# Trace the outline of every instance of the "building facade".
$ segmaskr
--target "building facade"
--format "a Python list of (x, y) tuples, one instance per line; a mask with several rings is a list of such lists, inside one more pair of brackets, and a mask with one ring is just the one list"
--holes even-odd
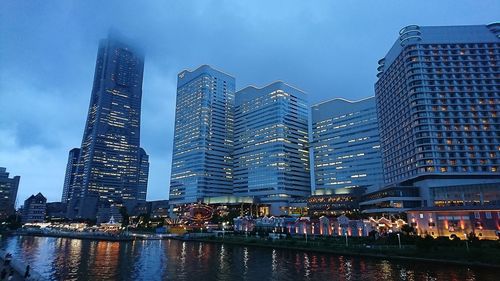
[(408, 182), (420, 188), (420, 192), (424, 200), (423, 205), (433, 206), (431, 188), (471, 184), (486, 184), (500, 181), (500, 118), (498, 114), (500, 107), (500, 87), (498, 62), (500, 58), (500, 23), (483, 26), (423, 27), (414, 25), (403, 28), (398, 39), (385, 57), (379, 61), (377, 80), (375, 86), (377, 109), (381, 139), (385, 184), (396, 184), (402, 182)]
[(46, 206), (47, 200), (40, 192), (36, 195), (32, 195), (24, 201), (22, 212), (22, 223), (39, 223), (45, 221), (46, 211)]
[(80, 154), (80, 148), (72, 148), (69, 153), (64, 182), (63, 189), (62, 197), (60, 202), (67, 203), (70, 198), (73, 198), (74, 194), (75, 181), (77, 176), (77, 172), (78, 166), (80, 162), (79, 160)]
[(338, 98), (317, 104), (311, 107), (312, 131), (312, 139), (311, 143), (312, 151), (314, 181), (315, 185), (314, 192), (317, 195), (346, 194), (359, 193), (363, 191), (374, 191), (383, 185), (383, 176), (382, 161), (380, 153), (380, 145), (375, 98), (371, 97), (358, 101), (350, 101)]
[(75, 194), (69, 204), (68, 215), (73, 217), (95, 219), (98, 210), (101, 206), (106, 207), (110, 205), (122, 205), (130, 209), (143, 198), (144, 188), (140, 180), (141, 163), (140, 159), (143, 152), (140, 148), (140, 123), (144, 58), (142, 54), (134, 48), (118, 39), (116, 35), (110, 35), (107, 39), (101, 40), (97, 56), (94, 80), (86, 125), (84, 132), (73, 191)]
[(138, 184), (138, 189), (137, 198), (138, 202), (144, 202), (146, 201), (147, 189), (149, 173), (149, 156), (142, 147), (139, 150), (139, 163)]
[(481, 239), (488, 239), (495, 240), (500, 239), (500, 208), (497, 206), (462, 206), (460, 207), (432, 207), (415, 209), (407, 211), (409, 223), (416, 229), (418, 235), (430, 235), (434, 237), (445, 236), (452, 238), (457, 237), (461, 239), (467, 239), (472, 234)]
[(20, 176), (15, 176), (10, 179), (9, 174), (4, 167), (0, 167), (0, 220), (4, 220), (15, 213), (15, 208), (18, 189), (20, 178)]
[(410, 186), (393, 185), (391, 186), (387, 186), (376, 191), (363, 194), (361, 198), (360, 207), (362, 213), (376, 217), (397, 215), (414, 208), (421, 207), (422, 203), (422, 199), (418, 187)]
[(255, 197), (259, 199), (261, 203), (271, 203), (271, 214), (280, 214), (279, 208), (296, 198), (307, 197), (310, 193), (309, 149), (308, 134), (308, 107), (305, 93), (282, 82), (276, 82), (262, 88), (248, 87), (236, 92), (235, 105), (235, 119), (234, 134), (235, 138), (234, 155), (234, 195)]
[(232, 153), (233, 147), (235, 78), (225, 73), (214, 69), (207, 65), (203, 65), (193, 71), (183, 70), (178, 76), (172, 168), (169, 199), (171, 204), (180, 204), (197, 202), (206, 197), (232, 195), (233, 169)]

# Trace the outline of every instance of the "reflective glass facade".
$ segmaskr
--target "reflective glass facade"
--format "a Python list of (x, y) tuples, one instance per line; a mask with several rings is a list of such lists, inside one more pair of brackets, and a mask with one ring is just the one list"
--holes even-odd
[(149, 156), (142, 147), (139, 150), (139, 162), (138, 185), (138, 191), (137, 200), (140, 201), (145, 202), (146, 200), (147, 190), (149, 171)]
[(498, 63), (500, 56), (500, 23), (484, 26), (427, 27), (409, 26), (402, 29), (399, 38), (386, 56), (379, 61), (379, 78), (375, 86), (384, 168), (385, 183), (395, 183), (422, 176), (455, 177), (460, 176), (499, 177), (500, 155), (500, 70)]
[(312, 146), (315, 187), (315, 194), (320, 195), (357, 193), (365, 190), (370, 192), (380, 188), (383, 184), (382, 160), (380, 154), (380, 143), (376, 112), (375, 97), (365, 99), (354, 102), (342, 99), (335, 99), (318, 104), (311, 107), (312, 127)]
[(144, 197), (144, 183), (139, 183), (141, 166), (140, 133), (140, 121), (144, 57), (132, 47), (111, 37), (101, 41), (99, 45), (93, 86), (87, 120), (84, 132), (75, 182), (74, 192), (78, 194), (70, 205), (71, 210), (76, 217), (95, 218), (98, 206), (114, 204), (124, 205), (130, 208), (134, 206), (137, 200)]
[(174, 204), (188, 203), (200, 201), (205, 197), (212, 197), (232, 194), (232, 160), (233, 142), (235, 78), (229, 75), (214, 69), (206, 64), (193, 71), (182, 71), (178, 76), (172, 168), (170, 191), (170, 202)]
[(15, 214), (15, 206), (17, 195), (20, 178), (19, 176), (15, 176), (10, 179), (9, 174), (4, 167), (0, 167), (0, 220), (6, 219), (9, 216)]
[(74, 197), (74, 193), (75, 181), (77, 174), (78, 164), (79, 166), (80, 148), (74, 148), (70, 150), (67, 163), (62, 195), (61, 202), (67, 203), (69, 199)]
[(257, 197), (262, 201), (284, 201), (299, 197), (304, 197), (310, 195), (310, 183), (308, 133), (308, 107), (305, 93), (282, 82), (276, 82), (263, 88), (248, 87), (236, 93), (235, 110), (235, 137), (234, 160), (234, 195), (239, 196), (248, 196)]

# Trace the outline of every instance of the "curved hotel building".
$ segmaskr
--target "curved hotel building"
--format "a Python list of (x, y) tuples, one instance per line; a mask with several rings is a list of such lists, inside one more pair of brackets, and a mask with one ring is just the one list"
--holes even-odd
[(398, 39), (385, 57), (379, 61), (378, 78), (375, 87), (385, 180), (386, 184), (408, 184), (418, 187), (426, 205), (469, 204), (487, 204), (500, 201), (500, 78), (500, 69), (498, 64), (500, 59), (500, 23), (488, 25), (437, 27), (429, 27), (413, 25), (403, 28)]

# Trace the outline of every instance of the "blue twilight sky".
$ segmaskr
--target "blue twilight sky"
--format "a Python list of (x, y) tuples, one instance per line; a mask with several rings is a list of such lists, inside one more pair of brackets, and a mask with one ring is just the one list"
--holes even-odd
[(11, 174), (21, 176), (18, 198), (19, 204), (31, 194), (41, 191), (51, 201), (60, 200), (68, 151), (80, 145), (90, 97), (98, 42), (113, 27), (142, 46), (146, 54), (143, 91), (141, 144), (150, 155), (151, 167), (147, 200), (168, 198), (177, 75), (182, 69), (193, 69), (202, 64), (209, 64), (235, 76), (238, 90), (251, 83), (260, 87), (278, 78), (308, 92), (310, 104), (335, 97), (358, 99), (372, 95), (378, 59), (382, 58), (396, 40), (399, 29), (409, 24), (428, 25), (455, 25), (486, 24), (499, 20), (500, 1), (458, 0), (438, 1), (230, 1), (37, 1), (1, 0), (0, 5), (0, 166), (6, 167)]

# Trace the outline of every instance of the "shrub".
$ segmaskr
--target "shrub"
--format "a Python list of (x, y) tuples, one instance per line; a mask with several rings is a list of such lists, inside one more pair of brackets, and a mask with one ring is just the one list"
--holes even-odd
[(422, 250), (430, 250), (434, 245), (434, 239), (432, 236), (428, 235), (427, 235), (423, 238), (418, 238), (416, 241), (416, 245), (417, 249)]

